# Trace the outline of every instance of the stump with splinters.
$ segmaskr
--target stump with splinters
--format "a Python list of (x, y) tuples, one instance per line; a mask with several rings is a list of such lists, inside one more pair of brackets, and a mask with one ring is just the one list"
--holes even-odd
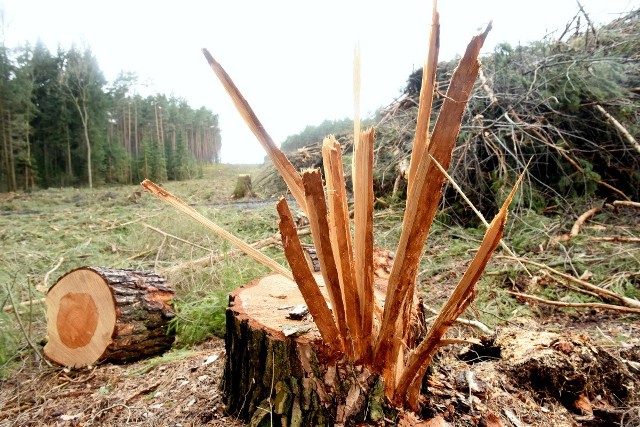
[(175, 337), (168, 333), (168, 321), (175, 316), (169, 304), (175, 293), (167, 284), (164, 278), (152, 272), (91, 267), (83, 267), (72, 271), (60, 278), (51, 288), (46, 296), (48, 330), (49, 340), (44, 349), (44, 353), (50, 360), (68, 367), (89, 366), (102, 361), (127, 362), (163, 353), (170, 348)]
[[(353, 425), (362, 421), (384, 422), (383, 404), (415, 411), (419, 409), (421, 387), (428, 368), (440, 347), (460, 340), (447, 340), (444, 334), (475, 298), (475, 285), (494, 250), (500, 241), (513, 191), (494, 219), (469, 267), (428, 330), (416, 328), (416, 284), (423, 248), (435, 216), (466, 106), (479, 70), (478, 55), (490, 28), (472, 39), (453, 74), (431, 135), (429, 122), (434, 91), (439, 40), (439, 19), (434, 1), (429, 51), (425, 64), (413, 152), (407, 173), (408, 179), (407, 204), (400, 238), (382, 294), (376, 290), (376, 257), (373, 228), (373, 202), (374, 128), (361, 132), (359, 110), (359, 55), (356, 50), (354, 65), (354, 144), (352, 168), (353, 220), (351, 224), (341, 146), (331, 134), (323, 142), (324, 186), (320, 169), (298, 173), (269, 136), (251, 108), (222, 66), (203, 48), (204, 55), (248, 125), (267, 152), (286, 183), (294, 199), (307, 216), (321, 274), (314, 275), (307, 261), (288, 203), (283, 197), (277, 204), (282, 245), (291, 271), (282, 271), (282, 266), (251, 251), (245, 252), (280, 274), (268, 276), (232, 293), (227, 314), (226, 363), (224, 397), (229, 411), (256, 426), (269, 425), (307, 426), (328, 425)], [(289, 320), (283, 311), (305, 303), (313, 320)], [(203, 223), (203, 218), (166, 194), (159, 195)]]
[[(369, 369), (351, 364), (343, 354), (324, 342), (311, 314), (299, 320), (292, 314), (297, 307), (306, 303), (296, 283), (278, 274), (271, 274), (231, 293), (226, 323), (227, 327), (225, 339), (227, 351), (223, 388), (225, 403), (229, 412), (248, 421), (250, 426), (269, 425), (307, 426), (340, 424), (350, 420), (379, 419), (383, 413), (377, 409), (383, 400), (382, 392), (378, 389), (377, 400), (371, 397), (378, 378)], [(321, 286), (325, 302), (329, 300), (322, 277), (316, 274), (316, 279)], [(379, 290), (377, 294), (378, 304), (382, 303), (384, 292)], [(381, 280), (378, 286), (386, 286)]]

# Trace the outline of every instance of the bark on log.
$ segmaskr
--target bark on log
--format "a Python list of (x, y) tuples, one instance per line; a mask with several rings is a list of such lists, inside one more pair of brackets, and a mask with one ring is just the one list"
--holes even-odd
[(49, 340), (44, 349), (45, 355), (54, 362), (70, 367), (80, 367), (103, 361), (127, 362), (162, 353), (170, 348), (175, 338), (168, 331), (168, 321), (175, 316), (169, 304), (175, 293), (166, 283), (164, 278), (152, 272), (91, 267), (82, 267), (67, 273), (52, 286), (46, 297)]
[[(279, 274), (271, 274), (231, 293), (226, 316), (226, 359), (223, 388), (224, 399), (228, 412), (248, 422), (250, 426), (276, 425), (299, 426), (352, 425), (365, 420), (379, 421), (382, 417), (383, 391), (377, 377), (365, 368), (347, 363), (341, 353), (333, 351), (323, 343), (313, 320), (309, 317), (301, 321), (286, 318), (292, 308), (305, 303), (295, 283)], [(382, 303), (386, 281), (377, 278), (376, 304)], [(316, 278), (327, 302), (329, 298), (321, 275), (315, 274)]]

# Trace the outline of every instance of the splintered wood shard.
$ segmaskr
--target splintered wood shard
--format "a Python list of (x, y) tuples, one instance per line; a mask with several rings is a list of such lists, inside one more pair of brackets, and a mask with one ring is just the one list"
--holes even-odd
[(165, 189), (160, 187), (146, 178), (141, 184), (146, 190), (156, 197), (197, 221), (212, 231), (217, 235), (223, 238), (254, 259), (274, 271), (292, 280), (294, 279), (291, 272), (277, 262), (217, 225), (199, 213), (194, 209), (183, 201)]
[(453, 322), (464, 312), (475, 298), (475, 286), (495, 249), (498, 245), (502, 237), (509, 206), (524, 175), (521, 175), (500, 210), (491, 223), (475, 256), (462, 278), (443, 307), (423, 341), (418, 346), (410, 355), (403, 373), (398, 382), (398, 386), (395, 392), (394, 401), (408, 403), (411, 408), (416, 409), (417, 401), (423, 377), (444, 335)]
[[(305, 192), (305, 197), (308, 210), (308, 216), (313, 240), (321, 270), (327, 289), (335, 319), (342, 339), (346, 340), (348, 336), (345, 311), (336, 262), (332, 251), (325, 197), (320, 169), (303, 172), (302, 176)], [(348, 354), (352, 346), (344, 345), (344, 347)]]
[(375, 136), (373, 128), (361, 134), (360, 106), (361, 72), (360, 49), (357, 45), (354, 52), (353, 91), (354, 109), (354, 153), (352, 161), (352, 172), (354, 203), (354, 261), (356, 286), (360, 301), (361, 331), (361, 340), (360, 347), (363, 352), (362, 357), (364, 362), (372, 356), (373, 336), (373, 313), (374, 299), (373, 276), (373, 145)]
[(202, 51), (209, 64), (216, 75), (231, 98), (234, 104), (248, 126), (266, 151), (276, 168), (283, 178), (296, 201), (302, 210), (306, 212), (306, 207), (304, 203), (304, 191), (301, 176), (295, 169), (284, 153), (278, 148), (271, 137), (266, 131), (250, 106), (230, 77), (223, 68), (212, 56), (205, 47)]
[(356, 360), (363, 355), (361, 328), (361, 319), (360, 302), (354, 275), (354, 266), (349, 216), (340, 143), (331, 135), (323, 141), (322, 151), (329, 209), (329, 223), (331, 244), (338, 271), (345, 309), (347, 324), (353, 344), (353, 350)]
[(373, 203), (374, 199), (373, 186), (373, 147), (375, 136), (374, 128), (362, 132), (354, 146), (353, 165), (352, 174), (354, 202), (354, 255), (356, 284), (361, 304), (362, 330), (363, 348), (370, 349), (373, 344), (373, 314), (374, 300), (373, 247), (374, 243), (373, 230)]
[[(398, 330), (405, 322), (398, 322), (399, 318), (407, 320), (411, 311), (405, 304), (411, 304), (417, 270), (423, 247), (438, 206), (444, 176), (433, 163), (430, 156), (418, 163), (413, 186), (415, 196), (407, 201), (400, 241), (396, 253), (396, 258), (389, 279), (387, 296), (381, 328), (376, 344), (374, 366), (382, 366), (383, 375), (387, 384), (392, 384), (388, 390), (394, 389), (397, 356), (404, 333)], [(426, 152), (440, 163), (446, 170), (449, 166), (451, 157), (461, 124), (462, 115), (472, 91), (480, 65), (477, 58), (484, 41), (490, 29), (490, 24), (485, 32), (473, 38), (454, 73)]]
[(279, 227), (281, 234), (284, 251), (291, 268), (296, 282), (322, 337), (324, 343), (337, 350), (342, 350), (340, 335), (327, 304), (309, 267), (303, 251), (289, 207), (285, 199), (281, 198), (276, 206), (280, 218)]
[(434, 1), (433, 6), (431, 30), (429, 40), (429, 50), (423, 67), (421, 91), (420, 94), (418, 116), (408, 176), (408, 192), (407, 199), (414, 198), (416, 189), (413, 186), (415, 180), (415, 176), (419, 163), (424, 160), (424, 154), (429, 142), (429, 127), (436, 76), (437, 65), (439, 53), (439, 35), (440, 31), (439, 16), (437, 9), (437, 2)]

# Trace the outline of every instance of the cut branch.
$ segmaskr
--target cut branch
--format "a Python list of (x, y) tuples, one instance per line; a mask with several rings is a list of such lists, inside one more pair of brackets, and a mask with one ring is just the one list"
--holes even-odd
[(640, 144), (623, 125), (602, 107), (598, 104), (596, 104), (595, 107), (600, 113), (604, 115), (609, 122), (615, 127), (632, 146), (640, 154)]
[(640, 308), (623, 307), (615, 305), (599, 303), (574, 303), (555, 301), (548, 300), (541, 298), (532, 295), (514, 292), (507, 292), (510, 294), (517, 297), (544, 304), (562, 307), (585, 308), (594, 309), (592, 308), (610, 310), (628, 313), (640, 313)]
[[(597, 294), (601, 297), (607, 300), (613, 300), (627, 307), (640, 308), (640, 301), (632, 298), (625, 297), (611, 291), (592, 284), (580, 279), (552, 268), (543, 264), (524, 258), (516, 258), (527, 264), (533, 265), (541, 269), (546, 270), (578, 285), (583, 288), (593, 292)], [(505, 257), (504, 258), (516, 260), (514, 257)]]
[(268, 134), (250, 106), (230, 77), (223, 68), (212, 56), (207, 49), (202, 48), (202, 51), (209, 64), (231, 98), (238, 111), (246, 123), (263, 147), (271, 159), (274, 165), (281, 175), (299, 206), (306, 212), (306, 207), (304, 203), (304, 191), (301, 176), (295, 169), (284, 153), (278, 148), (269, 134)]
[(285, 254), (290, 265), (296, 282), (322, 337), (325, 344), (338, 350), (342, 350), (340, 335), (326, 302), (307, 263), (301, 244), (296, 232), (296, 228), (287, 203), (285, 199), (281, 198), (277, 205), (277, 209), (280, 219), (279, 225)]
[(639, 202), (627, 201), (618, 201), (620, 200), (612, 202), (614, 203), (612, 204), (617, 207), (618, 206), (622, 206), (638, 208), (640, 209), (640, 204)]
[(246, 254), (250, 256), (273, 271), (293, 280), (291, 272), (274, 260), (265, 255), (237, 237), (217, 225), (199, 213), (180, 199), (161, 187), (149, 180), (144, 180), (141, 184), (145, 189), (156, 197), (179, 210), (181, 212), (189, 216), (203, 225), (244, 252)]

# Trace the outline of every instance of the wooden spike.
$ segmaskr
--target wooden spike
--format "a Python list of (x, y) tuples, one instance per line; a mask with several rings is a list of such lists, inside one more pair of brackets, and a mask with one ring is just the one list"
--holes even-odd
[(405, 369), (398, 383), (398, 387), (395, 393), (394, 401), (405, 401), (408, 395), (412, 396), (411, 407), (415, 409), (417, 396), (425, 370), (429, 365), (444, 335), (453, 322), (462, 314), (475, 298), (475, 286), (495, 249), (501, 240), (508, 212), (508, 208), (524, 175), (522, 174), (487, 230), (477, 253), (460, 281), (441, 310), (434, 323), (424, 339), (410, 356)]
[(328, 306), (308, 265), (300, 242), (292, 215), (285, 199), (281, 198), (276, 206), (280, 218), (279, 227), (285, 254), (292, 270), (296, 282), (325, 344), (334, 349), (342, 351), (342, 342), (340, 335)]
[(352, 176), (354, 200), (354, 253), (355, 275), (359, 298), (361, 303), (362, 331), (363, 346), (367, 354), (371, 354), (373, 342), (372, 332), (373, 324), (374, 291), (373, 278), (373, 203), (374, 199), (373, 188), (373, 145), (376, 131), (372, 128), (361, 134), (354, 147)]
[(354, 275), (354, 267), (348, 208), (340, 143), (331, 135), (324, 140), (322, 149), (329, 209), (329, 227), (331, 243), (337, 266), (343, 298), (348, 329), (353, 342), (355, 359), (358, 360), (362, 355), (360, 303)]
[(423, 68), (422, 82), (420, 95), (419, 108), (411, 160), (409, 168), (408, 179), (408, 192), (407, 199), (414, 198), (416, 189), (413, 186), (418, 165), (424, 158), (424, 154), (429, 143), (429, 127), (436, 76), (439, 51), (439, 34), (440, 30), (439, 17), (437, 10), (437, 2), (434, 1), (433, 6), (431, 30), (429, 40), (429, 48)]
[[(429, 48), (423, 68), (422, 82), (420, 95), (419, 108), (413, 147), (408, 175), (407, 199), (418, 197), (415, 181), (417, 169), (420, 163), (424, 161), (425, 152), (428, 156), (429, 134), (429, 129), (433, 98), (436, 81), (436, 75), (439, 51), (439, 34), (440, 30), (439, 17), (437, 10), (437, 1), (433, 1), (432, 21), (429, 39)], [(402, 334), (403, 341), (408, 341), (409, 328), (404, 328), (405, 322), (409, 321), (413, 308), (414, 286), (411, 286), (405, 300), (401, 320), (396, 323), (397, 335)], [(393, 352), (402, 353), (402, 346), (399, 340), (395, 340)], [(396, 357), (399, 362), (403, 357)]]
[(293, 281), (293, 276), (291, 272), (274, 260), (249, 245), (245, 242), (220, 227), (199, 213), (194, 209), (183, 201), (165, 189), (160, 187), (151, 181), (147, 179), (140, 184), (150, 193), (161, 200), (171, 205), (183, 213), (189, 216), (235, 246), (246, 254), (250, 256), (273, 271), (278, 273)]
[[(306, 203), (308, 208), (308, 216), (313, 240), (321, 270), (328, 292), (334, 316), (342, 339), (347, 340), (348, 334), (345, 310), (341, 292), (340, 281), (338, 271), (332, 250), (325, 197), (320, 169), (303, 172), (302, 176), (305, 192)], [(345, 351), (349, 352), (353, 346), (344, 344)]]
[(209, 64), (231, 98), (234, 104), (248, 126), (266, 151), (276, 168), (283, 178), (291, 193), (302, 210), (306, 212), (306, 207), (304, 203), (304, 191), (301, 176), (295, 169), (286, 156), (276, 145), (261, 123), (248, 103), (230, 77), (223, 68), (212, 56), (207, 49), (203, 48), (202, 51)]
[(361, 128), (360, 105), (361, 79), (360, 54), (359, 45), (356, 45), (354, 52), (353, 84), (354, 106), (354, 135), (353, 133), (354, 141), (354, 147), (356, 147), (359, 143)]
[[(407, 200), (401, 236), (396, 253), (396, 258), (389, 279), (387, 296), (381, 328), (376, 345), (374, 365), (383, 367), (383, 374), (388, 392), (393, 390), (395, 383), (394, 375), (396, 355), (403, 335), (397, 332), (397, 319), (411, 313), (410, 307), (405, 311), (405, 304), (412, 304), (413, 289), (423, 247), (439, 203), (444, 176), (432, 162), (430, 156), (418, 164), (414, 182), (416, 197)], [(478, 54), (491, 27), (490, 24), (485, 32), (473, 38), (454, 73), (429, 144), (428, 153), (447, 170), (459, 131), (463, 113), (473, 88), (479, 68)]]

